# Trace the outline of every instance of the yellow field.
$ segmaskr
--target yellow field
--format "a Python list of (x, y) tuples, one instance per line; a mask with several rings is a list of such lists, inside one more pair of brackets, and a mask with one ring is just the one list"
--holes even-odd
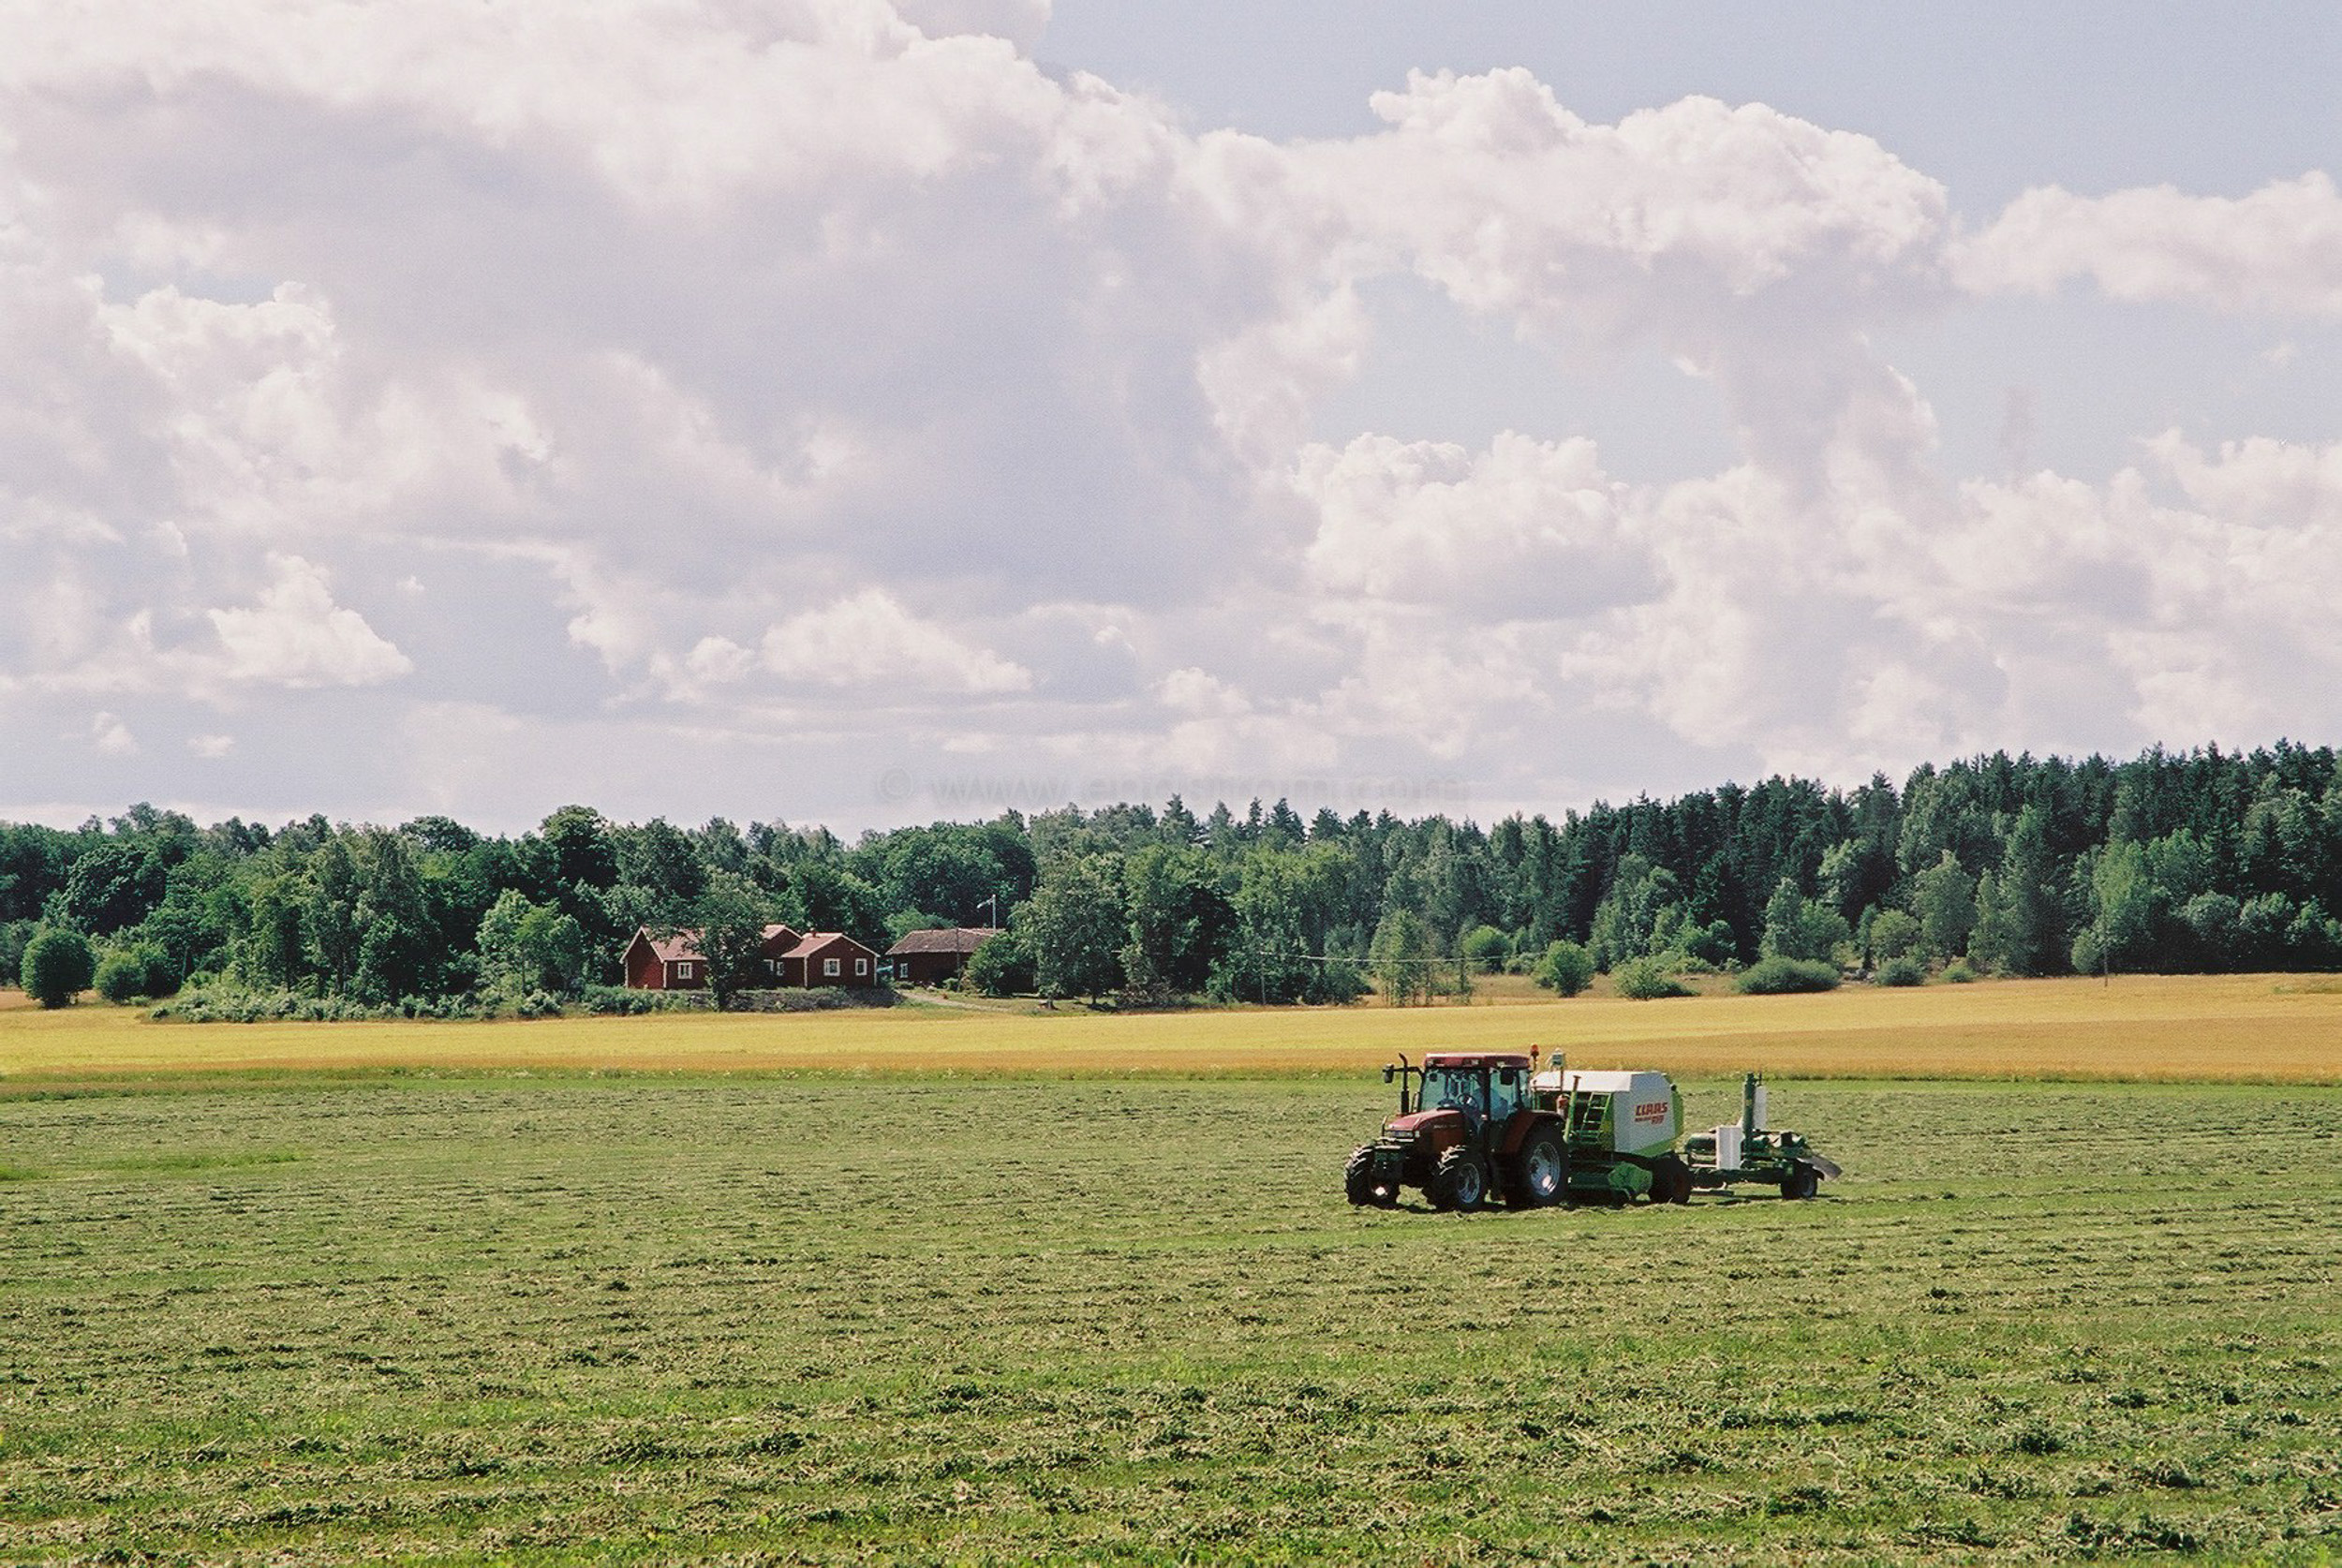
[(1565, 1049), (1578, 1066), (1648, 1065), (1692, 1076), (1753, 1069), (1791, 1075), (2342, 1082), (2342, 981), (2264, 975), (2005, 982), (1894, 991), (1854, 985), (1831, 994), (1772, 998), (1705, 997), (1660, 1002), (1495, 998), (1475, 1006), (1423, 1009), (1250, 1009), (1128, 1016), (907, 1007), (887, 1011), (791, 1014), (697, 1014), (494, 1023), (187, 1025), (151, 1022), (141, 1013), (87, 1002), (54, 1013), (31, 1009), (13, 992), (0, 1001), (0, 1080), (22, 1085), (202, 1072), (412, 1070), (714, 1072), (834, 1071), (890, 1074), (1280, 1074), (1366, 1072), (1400, 1053), (1448, 1047)]

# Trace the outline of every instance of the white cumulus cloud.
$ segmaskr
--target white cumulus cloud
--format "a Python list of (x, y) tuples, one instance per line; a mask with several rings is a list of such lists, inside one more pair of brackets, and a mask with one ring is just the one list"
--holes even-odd
[(2240, 199), (2191, 195), (2167, 185), (2083, 198), (2054, 186), (2029, 190), (2011, 203), (1990, 227), (1957, 247), (1953, 261), (1961, 285), (1978, 293), (2048, 293), (2071, 279), (2088, 279), (2110, 298), (2135, 303), (2172, 301), (2217, 308), (2342, 318), (2342, 193), (2323, 170), (2268, 185)]
[(936, 624), (914, 617), (883, 590), (874, 588), (779, 623), (765, 633), (761, 645), (763, 668), (782, 679), (841, 688), (869, 688), (907, 686), (914, 699), (940, 693), (998, 694), (1026, 691), (1033, 685), (1031, 672), (988, 650), (968, 643)]
[(335, 603), (325, 572), (297, 555), (272, 558), (273, 579), (255, 606), (211, 610), (207, 614), (227, 655), (221, 672), (228, 680), (295, 688), (370, 686), (410, 673), (414, 666), (405, 654), (372, 629), (361, 614)]

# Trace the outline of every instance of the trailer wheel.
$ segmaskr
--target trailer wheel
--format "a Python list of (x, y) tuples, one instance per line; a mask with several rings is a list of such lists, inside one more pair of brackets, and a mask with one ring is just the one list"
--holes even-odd
[(1653, 1161), (1652, 1168), (1653, 1184), (1650, 1196), (1653, 1203), (1682, 1205), (1690, 1203), (1694, 1186), (1691, 1170), (1682, 1160), (1672, 1155), (1667, 1155)]
[(1478, 1157), (1466, 1148), (1452, 1148), (1440, 1158), (1426, 1190), (1431, 1205), (1438, 1209), (1467, 1212), (1477, 1209), (1487, 1197), (1487, 1174)]
[(1798, 1200), (1811, 1199), (1816, 1196), (1818, 1185), (1817, 1174), (1809, 1166), (1800, 1163), (1792, 1166), (1790, 1172), (1781, 1182), (1781, 1192), (1784, 1199)]
[(1549, 1131), (1537, 1131), (1527, 1138), (1512, 1163), (1505, 1191), (1506, 1206), (1517, 1208), (1548, 1206), (1563, 1199), (1566, 1183), (1566, 1161), (1559, 1139)]
[(1379, 1182), (1375, 1176), (1375, 1151), (1372, 1146), (1362, 1146), (1352, 1156), (1345, 1169), (1344, 1186), (1347, 1198), (1353, 1206), (1395, 1206), (1399, 1196), (1395, 1187)]

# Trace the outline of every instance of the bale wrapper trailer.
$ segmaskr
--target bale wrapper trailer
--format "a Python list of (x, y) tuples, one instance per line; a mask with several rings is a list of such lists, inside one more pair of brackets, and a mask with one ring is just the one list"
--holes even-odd
[(1757, 1073), (1750, 1072), (1744, 1076), (1742, 1115), (1740, 1122), (1724, 1124), (1684, 1139), (1683, 1152), (1693, 1185), (1707, 1191), (1740, 1183), (1776, 1185), (1786, 1199), (1814, 1198), (1820, 1179), (1843, 1175), (1838, 1164), (1815, 1151), (1805, 1138), (1792, 1131), (1767, 1128), (1767, 1087)]

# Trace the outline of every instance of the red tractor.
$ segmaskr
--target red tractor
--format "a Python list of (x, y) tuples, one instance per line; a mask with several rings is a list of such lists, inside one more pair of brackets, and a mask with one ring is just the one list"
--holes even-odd
[(1567, 1190), (1568, 1167), (1565, 1117), (1538, 1106), (1530, 1086), (1535, 1059), (1530, 1055), (1431, 1052), (1417, 1068), (1402, 1058), (1385, 1070), (1385, 1081), (1400, 1083), (1399, 1114), (1386, 1123), (1379, 1139), (1356, 1150), (1345, 1170), (1345, 1191), (1352, 1205), (1396, 1206), (1402, 1186), (1419, 1187), (1434, 1208), (1465, 1212), (1478, 1207), (1496, 1191), (1512, 1208), (1546, 1206), (1563, 1201)]

